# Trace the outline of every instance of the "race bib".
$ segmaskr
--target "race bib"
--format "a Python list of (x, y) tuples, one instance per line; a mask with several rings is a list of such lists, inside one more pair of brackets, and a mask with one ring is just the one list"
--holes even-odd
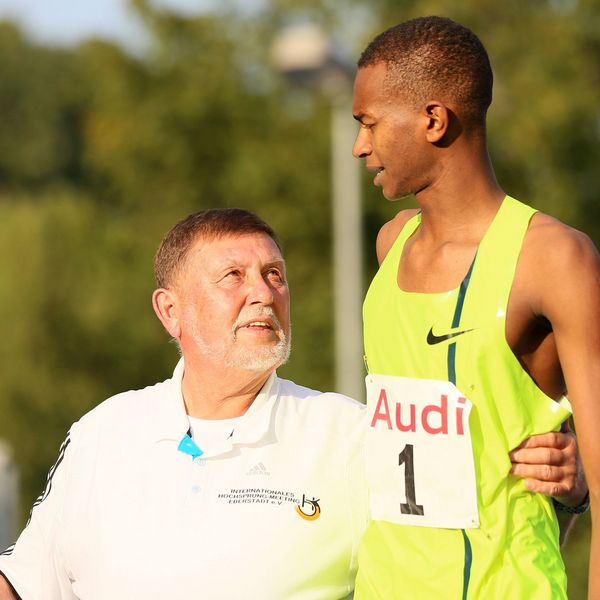
[(402, 524), (441, 528), (475, 528), (479, 526), (476, 483), (469, 419), (472, 404), (451, 382), (368, 374), (366, 378), (368, 417), (367, 451), (367, 474), (370, 496), (371, 518)]

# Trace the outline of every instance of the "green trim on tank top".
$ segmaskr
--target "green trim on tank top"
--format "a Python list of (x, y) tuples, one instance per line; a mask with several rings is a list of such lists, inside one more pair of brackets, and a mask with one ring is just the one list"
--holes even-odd
[[(459, 327), (465, 299), (471, 276), (477, 256), (477, 251), (475, 256), (464, 279), (460, 284), (459, 291), (452, 322), (452, 329)], [(472, 547), (467, 532), (463, 529), (461, 529), (464, 545), (463, 587), (462, 600), (466, 600), (469, 586), (472, 561)], [(456, 341), (448, 345), (447, 357), (448, 371), (448, 380), (456, 386), (456, 370), (455, 366), (456, 354)]]

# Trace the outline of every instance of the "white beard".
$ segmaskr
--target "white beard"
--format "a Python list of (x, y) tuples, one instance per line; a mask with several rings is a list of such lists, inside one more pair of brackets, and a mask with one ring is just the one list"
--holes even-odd
[[(251, 349), (245, 349), (228, 355), (224, 357), (224, 363), (226, 367), (233, 368), (240, 368), (252, 371), (263, 372), (279, 367), (289, 359), (291, 347), (290, 341), (282, 331), (282, 336), (275, 346), (270, 346)], [(289, 336), (291, 339), (291, 331)]]
[[(284, 364), (289, 358), (291, 350), (291, 328), (287, 337), (273, 311), (269, 305), (257, 309), (240, 314), (232, 329), (232, 339), (228, 341), (224, 340), (211, 343), (206, 342), (199, 331), (194, 318), (186, 319), (190, 325), (190, 334), (200, 352), (214, 361), (220, 361), (226, 368), (236, 368), (259, 372), (268, 371)], [(273, 346), (268, 345), (246, 348), (237, 346), (237, 329), (241, 323), (261, 316), (269, 316), (273, 322), (274, 331), (280, 340)]]

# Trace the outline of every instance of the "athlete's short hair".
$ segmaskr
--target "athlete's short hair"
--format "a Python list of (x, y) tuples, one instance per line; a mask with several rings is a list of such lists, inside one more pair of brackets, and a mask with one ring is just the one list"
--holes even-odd
[(185, 263), (188, 253), (197, 240), (201, 238), (210, 241), (231, 235), (237, 235), (263, 233), (272, 239), (283, 254), (281, 243), (273, 229), (257, 215), (249, 210), (238, 208), (212, 208), (193, 213), (185, 218), (170, 229), (161, 242), (156, 253), (154, 263), (154, 271), (157, 287), (165, 288), (172, 284)]
[(358, 68), (384, 63), (388, 68), (387, 82), (391, 91), (403, 95), (416, 104), (432, 99), (452, 101), (458, 108), (459, 116), (468, 124), (484, 125), (486, 112), (492, 101), (493, 76), (488, 54), (478, 37), (466, 27), (448, 18), (436, 16), (429, 16), (412, 19), (389, 28), (374, 39), (363, 52), (358, 62)]

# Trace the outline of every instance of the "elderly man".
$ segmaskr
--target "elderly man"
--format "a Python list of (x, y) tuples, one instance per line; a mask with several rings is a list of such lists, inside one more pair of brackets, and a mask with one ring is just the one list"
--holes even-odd
[(288, 358), (290, 345), (289, 292), (280, 244), (271, 228), (254, 214), (240, 209), (213, 209), (193, 214), (176, 225), (165, 237), (156, 255), (155, 270), (158, 288), (153, 295), (153, 309), (169, 334), (178, 342), (183, 356), (170, 380), (110, 398), (73, 425), (49, 476), (47, 488), (32, 510), (30, 521), (17, 542), (0, 559), (0, 599), (49, 599), (222, 599), (245, 598), (261, 600), (338, 599), (353, 594), (358, 541), (366, 525), (366, 487), (363, 476), (364, 407), (336, 393), (321, 393), (278, 378), (274, 370)]
[(254, 214), (235, 208), (194, 213), (169, 231), (157, 252), (155, 267), (158, 287), (153, 296), (153, 308), (169, 334), (178, 341), (183, 356), (171, 379), (148, 388), (117, 395), (97, 407), (72, 426), (43, 494), (35, 504), (29, 523), (12, 550), (0, 558), (0, 569), (23, 600), (60, 599), (131, 599), (248, 598), (280, 600), (294, 598), (343, 598), (352, 593), (358, 542), (366, 517), (361, 444), (363, 405), (338, 394), (317, 392), (278, 378), (274, 370), (288, 359), (290, 344), (290, 298), (280, 244), (271, 228)]

